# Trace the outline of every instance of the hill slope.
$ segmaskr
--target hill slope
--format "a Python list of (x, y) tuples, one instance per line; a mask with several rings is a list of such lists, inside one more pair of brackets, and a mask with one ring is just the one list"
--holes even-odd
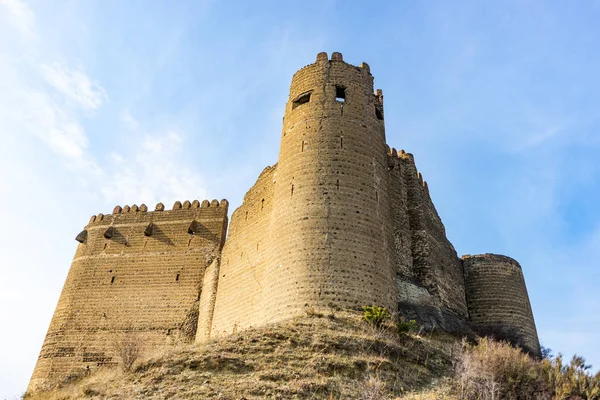
[(116, 368), (106, 368), (48, 392), (29, 394), (29, 399), (109, 398), (181, 399), (204, 398), (221, 399), (298, 398), (367, 399), (394, 398), (415, 390), (427, 389), (435, 385), (439, 379), (452, 373), (452, 352), (457, 338), (444, 333), (412, 334), (397, 334), (394, 329), (376, 329), (364, 322), (359, 314), (338, 313), (325, 316), (312, 313), (306, 317), (271, 326), (249, 330), (199, 346), (191, 344), (170, 348), (159, 354), (148, 355), (128, 373)]

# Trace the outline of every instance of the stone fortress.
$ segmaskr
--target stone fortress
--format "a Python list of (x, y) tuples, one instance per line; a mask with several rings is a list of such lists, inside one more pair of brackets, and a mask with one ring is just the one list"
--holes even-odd
[(278, 164), (265, 168), (232, 215), (228, 235), (228, 200), (176, 202), (169, 211), (160, 202), (152, 212), (146, 205), (115, 207), (110, 215), (97, 214), (76, 238), (80, 241), (29, 385), (30, 390), (50, 385), (80, 371), (118, 362), (114, 342), (128, 336), (144, 342), (146, 350), (179, 342), (198, 342), (306, 314), (308, 310), (333, 308), (359, 310), (365, 305), (384, 306), (395, 315), (416, 320), (425, 327), (453, 331), (498, 332), (533, 355), (540, 356), (540, 346), (521, 267), (510, 257), (491, 254), (458, 257), (432, 202), (426, 182), (416, 168), (413, 155), (386, 145), (382, 90), (373, 91), (373, 77), (366, 62), (357, 67), (344, 62), (341, 53), (319, 53), (315, 62), (297, 71), (293, 77), (284, 116)]

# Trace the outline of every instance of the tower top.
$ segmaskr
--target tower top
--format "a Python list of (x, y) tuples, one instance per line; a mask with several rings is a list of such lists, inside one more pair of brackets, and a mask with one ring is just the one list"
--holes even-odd
[[(338, 52), (333, 52), (331, 56), (331, 59), (328, 58), (328, 54), (325, 52), (320, 52), (319, 54), (318, 52), (316, 59), (316, 63), (322, 62), (335, 61), (344, 61), (342, 53)], [(358, 66), (361, 68), (365, 70), (370, 73), (370, 69), (369, 65), (365, 62), (363, 62)]]

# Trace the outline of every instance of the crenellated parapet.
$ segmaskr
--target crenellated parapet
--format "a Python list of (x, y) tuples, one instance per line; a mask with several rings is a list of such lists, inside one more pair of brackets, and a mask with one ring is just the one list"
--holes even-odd
[(95, 254), (108, 254), (122, 251), (121, 248), (126, 247), (130, 251), (135, 251), (142, 246), (147, 249), (149, 237), (168, 244), (174, 249), (178, 246), (188, 247), (190, 243), (189, 235), (195, 236), (195, 243), (199, 240), (205, 240), (209, 246), (215, 245), (220, 249), (224, 244), (227, 225), (228, 201), (224, 199), (220, 201), (214, 200), (176, 201), (170, 210), (165, 210), (162, 203), (157, 204), (154, 211), (148, 211), (146, 204), (136, 205), (114, 206), (112, 214), (99, 214), (92, 216), (87, 226), (75, 238), (81, 244), (77, 251), (76, 256), (87, 256)]
[[(317, 54), (315, 63), (309, 64), (304, 66), (295, 72), (297, 74), (305, 70), (305, 69), (313, 67), (316, 64), (321, 64), (335, 62), (341, 62), (345, 63), (343, 59), (343, 55), (339, 52), (333, 52), (330, 59), (328, 56), (327, 52), (321, 52)], [(370, 66), (366, 62), (362, 62), (358, 67), (353, 67), (359, 69), (370, 75)]]
[(392, 147), (387, 147), (388, 163), (388, 167), (390, 170), (395, 169), (400, 169), (402, 164), (406, 165), (407, 167), (415, 170), (416, 174), (416, 178), (418, 179), (419, 183), (427, 197), (430, 197), (429, 189), (428, 184), (423, 178), (422, 174), (418, 171), (415, 162), (413, 153), (408, 153), (402, 149), (398, 151)]
[[(126, 205), (122, 207), (118, 205), (114, 207), (112, 213), (106, 215), (101, 213), (94, 215), (90, 218), (88, 226), (96, 224), (110, 224), (119, 221), (124, 221), (128, 218), (152, 218), (160, 212), (164, 212), (164, 215), (175, 216), (185, 216), (186, 214), (205, 214), (209, 213), (218, 214), (227, 213), (228, 209), (229, 203), (225, 198), (220, 201), (213, 199), (212, 201), (204, 200), (201, 202), (197, 200), (190, 201), (186, 199), (183, 203), (180, 201), (176, 201), (170, 210), (165, 210), (164, 204), (160, 202), (156, 204), (154, 212), (148, 211), (148, 207), (143, 203), (138, 207), (135, 203), (132, 206)], [(174, 212), (180, 214), (171, 214)]]

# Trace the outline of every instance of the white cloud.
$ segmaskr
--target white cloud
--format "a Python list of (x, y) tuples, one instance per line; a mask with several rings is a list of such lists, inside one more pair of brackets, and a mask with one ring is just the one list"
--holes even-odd
[(33, 13), (27, 4), (19, 0), (0, 0), (0, 5), (7, 14), (9, 22), (12, 25), (22, 33), (27, 36), (35, 36), (35, 30), (34, 15)]
[[(4, 279), (0, 282), (0, 302), (18, 302), (18, 307), (0, 309), (0, 326), (25, 325), (25, 334), (10, 330), (0, 332), (0, 349), (4, 362), (0, 367), (0, 398), (10, 397), (25, 390), (53, 310), (47, 305), (56, 301), (73, 249), (69, 236), (87, 221), (86, 214), (105, 211), (108, 202), (145, 202), (151, 207), (153, 201), (161, 200), (165, 202), (190, 196), (204, 197), (202, 179), (182, 162), (184, 135), (165, 129), (164, 133), (144, 134), (139, 132), (139, 123), (127, 112), (121, 118), (134, 137), (141, 136), (139, 145), (112, 151), (110, 145), (98, 152), (85, 127), (96, 116), (81, 112), (97, 110), (108, 101), (107, 91), (83, 67), (73, 68), (67, 63), (61, 64), (45, 61), (66, 59), (64, 55), (41, 47), (37, 39), (34, 15), (26, 3), (15, 0), (0, 0), (0, 136), (2, 140), (0, 147), (0, 204), (0, 218), (15, 228), (1, 235)], [(32, 227), (45, 246), (53, 249), (45, 252), (27, 251), (27, 241), (21, 240)], [(33, 221), (43, 214), (44, 224)], [(36, 297), (21, 296), (35, 291)], [(105, 112), (104, 117), (119, 119)], [(105, 150), (109, 155), (102, 158)]]
[(50, 64), (41, 64), (41, 72), (47, 82), (57, 90), (69, 99), (85, 109), (95, 110), (105, 102), (109, 100), (105, 90), (99, 83), (92, 81), (86, 73), (81, 68), (75, 69), (71, 69), (57, 63)]
[(88, 146), (88, 140), (84, 131), (78, 121), (51, 101), (48, 95), (41, 91), (31, 91), (24, 93), (25, 101), (19, 105), (24, 108), (24, 125), (31, 133), (40, 139), (50, 147), (56, 154), (70, 159), (74, 159), (82, 157)]
[(165, 134), (145, 134), (140, 144), (133, 153), (124, 155), (116, 152), (110, 153), (109, 158), (113, 164), (102, 189), (102, 193), (106, 201), (114, 203), (137, 202), (145, 202), (150, 208), (156, 201), (168, 202), (189, 199), (204, 199), (206, 194), (202, 177), (185, 166), (181, 160), (185, 140), (181, 135), (173, 131), (169, 131)]

